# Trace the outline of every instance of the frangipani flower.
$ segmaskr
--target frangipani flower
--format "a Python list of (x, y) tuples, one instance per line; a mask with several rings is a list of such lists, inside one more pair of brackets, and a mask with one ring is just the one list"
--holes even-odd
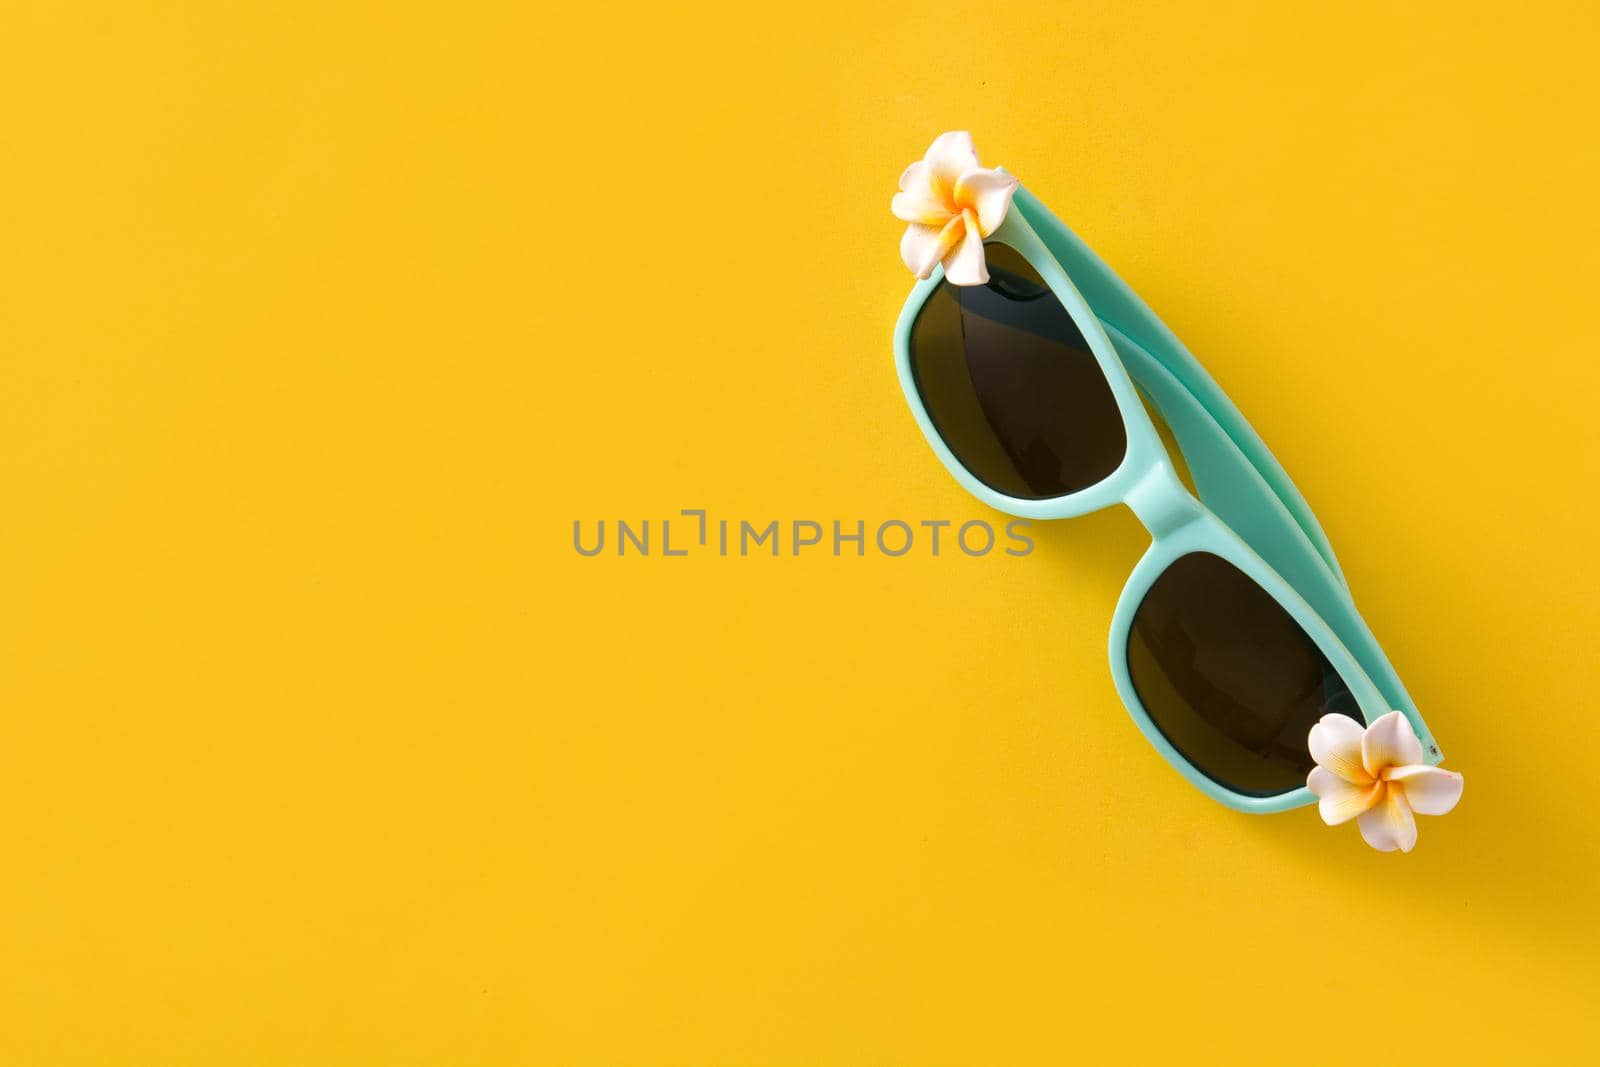
[(1463, 791), (1463, 775), (1424, 764), (1422, 747), (1405, 715), (1393, 710), (1365, 728), (1352, 719), (1340, 714), (1325, 715), (1309, 732), (1309, 750), (1317, 765), (1306, 778), (1309, 789), (1319, 798), (1319, 812), (1326, 825), (1338, 825), (1356, 817), (1363, 839), (1377, 850), (1411, 852), (1418, 833), (1413, 814), (1443, 815), (1454, 809)]
[(901, 242), (901, 255), (908, 268), (920, 278), (928, 278), (936, 264), (943, 263), (946, 278), (952, 285), (982, 285), (989, 281), (982, 242), (1000, 226), (1008, 211), (1019, 181), (999, 170), (982, 168), (969, 133), (959, 131), (943, 133), (934, 141), (923, 160), (912, 164), (902, 175), (891, 208), (896, 217), (910, 224)]

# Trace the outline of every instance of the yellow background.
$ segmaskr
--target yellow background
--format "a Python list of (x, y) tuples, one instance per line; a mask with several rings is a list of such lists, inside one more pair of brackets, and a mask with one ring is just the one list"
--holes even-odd
[[(1596, 23), (1571, 9), (1435, 4), (1308, 14), (1298, 5), (768, 5), (314, 4), (0, 4), (0, 772), (0, 1063), (1039, 1064), (1154, 1058), (1199, 1062), (1577, 1060), (1595, 1047), (1600, 917), (1596, 362), (1600, 347)], [(899, 171), (945, 128), (972, 129), (985, 161), (1017, 172), (1120, 270), (1213, 370), (1318, 508), (1364, 610), (1469, 787), (1455, 815), (1427, 821), (1411, 857), (1378, 855), (1307, 810), (1265, 819), (1232, 814), (1188, 787), (1140, 738), (1113, 695), (1103, 647), (1113, 601), (1146, 539), (1124, 510), (1037, 529), (1031, 558), (581, 559), (571, 548), (572, 520), (659, 519), (691, 506), (736, 519), (998, 518), (961, 492), (919, 438), (891, 372), (890, 329), (909, 284), (887, 204)]]

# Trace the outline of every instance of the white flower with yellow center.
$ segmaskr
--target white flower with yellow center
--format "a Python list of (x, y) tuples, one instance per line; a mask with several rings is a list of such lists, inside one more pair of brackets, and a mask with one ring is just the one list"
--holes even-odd
[(901, 177), (891, 208), (895, 216), (909, 224), (901, 243), (901, 256), (910, 270), (920, 278), (928, 278), (936, 265), (943, 263), (947, 282), (964, 286), (987, 284), (988, 278), (982, 241), (999, 227), (1007, 213), (1019, 181), (999, 170), (982, 168), (968, 132), (945, 132), (934, 141), (924, 159), (909, 166)]
[(1317, 764), (1308, 775), (1307, 786), (1319, 799), (1319, 814), (1330, 827), (1356, 818), (1365, 842), (1381, 851), (1411, 851), (1417, 840), (1416, 814), (1443, 815), (1454, 809), (1463, 791), (1464, 779), (1460, 774), (1424, 764), (1422, 746), (1404, 714), (1393, 710), (1365, 728), (1342, 714), (1326, 714), (1309, 732), (1309, 752)]

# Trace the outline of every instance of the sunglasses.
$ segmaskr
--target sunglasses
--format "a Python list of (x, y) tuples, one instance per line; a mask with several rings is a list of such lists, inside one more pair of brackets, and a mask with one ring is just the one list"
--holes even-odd
[[(1240, 811), (1267, 813), (1310, 804), (1308, 733), (1323, 715), (1337, 712), (1365, 725), (1396, 709), (1412, 723), (1429, 765), (1443, 760), (1438, 746), (1356, 607), (1329, 543), (1307, 504), (1255, 432), (1193, 356), (1117, 276), (1025, 188), (1017, 188), (1010, 212), (983, 244), (990, 280), (982, 285), (951, 285), (939, 269), (913, 288), (895, 330), (896, 367), (911, 410), (937, 456), (969, 493), (1002, 512), (1037, 519), (1070, 518), (1121, 503), (1129, 506), (1154, 539), (1126, 583), (1112, 618), (1109, 652), (1117, 692), (1140, 730), (1173, 766), (1206, 794)], [(1144, 402), (1169, 428), (1196, 492), (1186, 488)]]

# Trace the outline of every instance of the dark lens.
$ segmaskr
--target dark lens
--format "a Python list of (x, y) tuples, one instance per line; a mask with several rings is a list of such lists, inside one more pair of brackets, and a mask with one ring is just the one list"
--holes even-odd
[(1082, 333), (1045, 283), (1017, 251), (993, 242), (985, 250), (991, 281), (985, 286), (959, 287), (942, 281), (920, 311), (911, 331), (911, 368), (923, 405), (944, 442), (963, 466), (985, 484), (1011, 497), (1042, 500), (1075, 492), (1102, 481), (1118, 467), (1126, 451), (1126, 433), (1113, 393)]
[(1242, 794), (1273, 795), (1302, 786), (1313, 764), (1307, 746), (1310, 727), (1324, 714), (1337, 711), (1363, 723), (1363, 716), (1344, 682), (1308, 635), (1276, 600), (1235, 566), (1208, 552), (1182, 555), (1154, 583), (1135, 614), (1127, 649), (1128, 667), (1138, 698), (1168, 741), (1196, 767), (1227, 788)]

